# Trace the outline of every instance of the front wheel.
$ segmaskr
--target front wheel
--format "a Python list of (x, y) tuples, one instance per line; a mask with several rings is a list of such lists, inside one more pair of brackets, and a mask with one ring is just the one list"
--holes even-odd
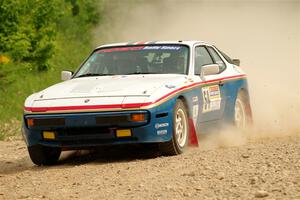
[(34, 164), (39, 165), (51, 165), (56, 164), (60, 156), (61, 152), (61, 148), (53, 147), (48, 147), (40, 145), (36, 145), (34, 146), (28, 147), (28, 151), (31, 159)]
[(163, 155), (177, 155), (183, 153), (187, 145), (188, 141), (189, 128), (188, 117), (187, 113), (186, 108), (182, 100), (177, 100), (176, 104), (174, 108), (173, 124), (173, 128), (172, 139), (168, 142), (167, 142), (160, 144), (160, 150)]

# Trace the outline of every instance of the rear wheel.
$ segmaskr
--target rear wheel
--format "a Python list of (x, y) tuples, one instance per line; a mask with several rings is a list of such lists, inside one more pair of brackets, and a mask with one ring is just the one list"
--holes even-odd
[(52, 165), (56, 164), (60, 156), (61, 152), (61, 148), (53, 147), (48, 147), (40, 145), (36, 145), (34, 146), (28, 147), (28, 151), (31, 159), (34, 164), (39, 165)]
[(234, 122), (235, 126), (239, 129), (245, 129), (251, 125), (252, 123), (252, 114), (250, 105), (249, 100), (245, 94), (244, 92), (239, 92), (237, 98), (236, 97), (235, 107)]
[(174, 108), (173, 124), (173, 128), (172, 139), (168, 142), (160, 144), (160, 150), (163, 155), (177, 155), (183, 153), (186, 147), (188, 142), (189, 126), (188, 122), (188, 118), (185, 106), (182, 100), (177, 100), (176, 104)]

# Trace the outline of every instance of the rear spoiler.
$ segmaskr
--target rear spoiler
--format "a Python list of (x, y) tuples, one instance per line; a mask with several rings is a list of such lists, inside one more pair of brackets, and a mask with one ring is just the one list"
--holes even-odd
[(240, 60), (238, 59), (232, 59), (232, 63), (235, 65), (240, 66)]

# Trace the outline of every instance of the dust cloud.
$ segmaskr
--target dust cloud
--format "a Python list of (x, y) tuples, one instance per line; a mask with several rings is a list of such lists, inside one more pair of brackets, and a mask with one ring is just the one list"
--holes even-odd
[[(267, 136), (300, 133), (300, 23), (300, 1), (203, 1), (190, 0), (184, 1), (169, 0), (157, 1), (114, 1), (106, 1), (106, 11), (108, 15), (101, 26), (95, 29), (95, 44), (99, 45), (103, 43), (129, 41), (168, 40), (204, 40), (214, 44), (232, 57), (240, 59), (242, 68), (247, 72), (248, 76), (252, 107), (254, 116), (255, 129), (253, 134), (259, 136)], [(243, 137), (240, 142), (243, 143)]]

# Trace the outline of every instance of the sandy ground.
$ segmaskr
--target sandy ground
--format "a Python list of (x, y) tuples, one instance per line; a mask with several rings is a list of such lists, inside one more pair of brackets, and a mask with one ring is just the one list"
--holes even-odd
[(38, 167), (33, 165), (28, 157), (26, 148), (23, 141), (0, 142), (0, 199), (138, 199), (260, 199), (300, 199), (300, 134), (290, 136), (268, 139), (262, 139), (248, 140), (244, 143), (236, 146), (212, 147), (205, 137), (201, 140), (200, 147), (191, 148), (182, 155), (171, 157), (159, 157), (155, 150), (144, 147), (130, 146), (100, 149), (95, 152), (80, 151), (74, 152), (65, 152), (62, 156), (58, 165), (49, 167)]

